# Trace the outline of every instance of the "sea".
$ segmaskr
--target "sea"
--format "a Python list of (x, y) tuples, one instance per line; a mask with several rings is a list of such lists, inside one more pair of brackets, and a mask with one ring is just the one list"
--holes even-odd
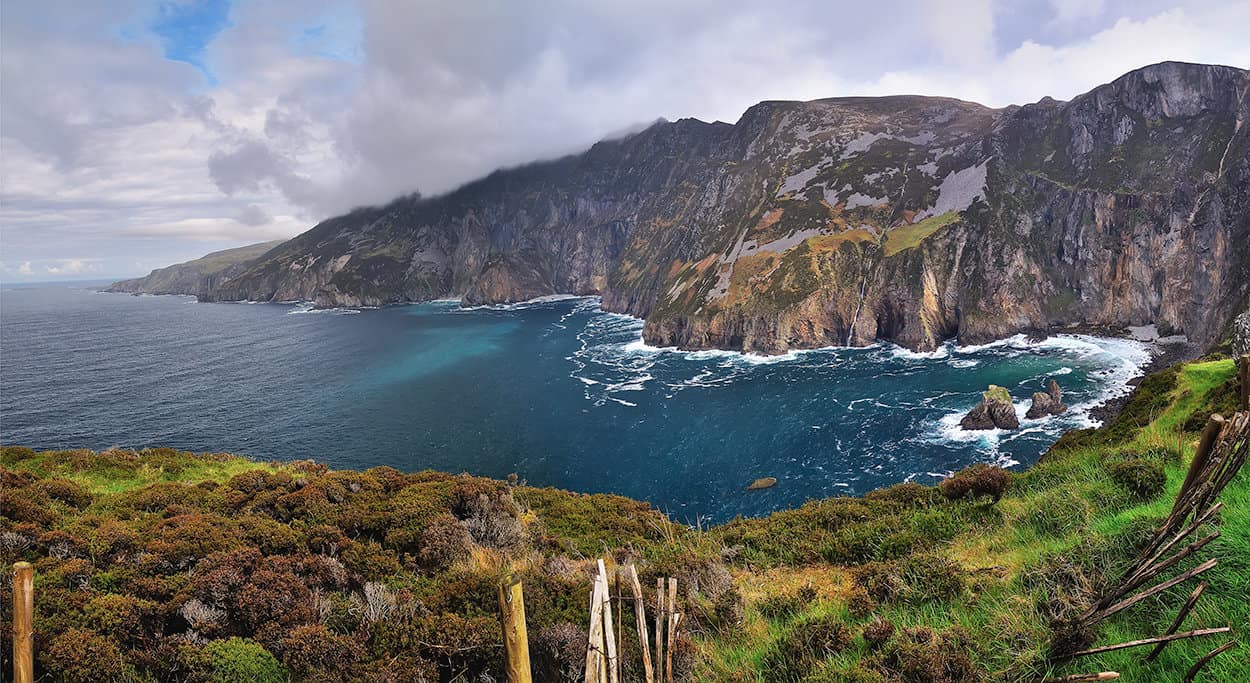
[[(196, 452), (229, 452), (265, 460), (315, 459), (333, 467), (359, 469), (388, 465), (408, 472), (431, 469), (493, 477), (515, 474), (529, 484), (643, 499), (687, 524), (719, 523), (740, 515), (753, 517), (823, 497), (855, 495), (898, 482), (934, 483), (954, 471), (981, 461), (1017, 469), (1031, 465), (1065, 430), (1096, 425), (1089, 409), (1126, 391), (1151, 356), (1148, 347), (1134, 340), (1072, 335), (1033, 341), (1021, 336), (979, 346), (947, 345), (931, 353), (916, 353), (885, 343), (865, 348), (831, 348), (764, 357), (721, 351), (690, 352), (650, 347), (642, 341), (642, 320), (601, 311), (597, 298), (547, 298), (519, 304), (464, 309), (452, 300), (372, 309), (315, 310), (306, 304), (201, 303), (187, 296), (137, 296), (97, 292), (103, 282), (0, 287), (0, 443), (45, 449), (167, 446)], [(990, 383), (1009, 388), (1022, 421), (1019, 431), (965, 432), (957, 424)], [(1024, 420), (1030, 396), (1052, 378), (1061, 383), (1069, 409), (1063, 416)], [(776, 477), (772, 488), (747, 490), (753, 479)]]

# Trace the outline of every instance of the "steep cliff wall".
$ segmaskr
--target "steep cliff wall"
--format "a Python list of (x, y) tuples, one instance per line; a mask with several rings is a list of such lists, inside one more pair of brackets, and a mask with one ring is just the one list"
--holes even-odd
[(145, 277), (119, 281), (110, 285), (105, 291), (121, 293), (144, 294), (168, 294), (191, 295), (203, 294), (214, 287), (243, 272), (250, 263), (258, 259), (283, 241), (278, 240), (214, 252), (194, 260), (154, 270)]
[(513, 301), (554, 293), (602, 294), (604, 308), (647, 318), (644, 335), (651, 343), (692, 348), (716, 347), (771, 353), (797, 348), (888, 341), (926, 350), (953, 336), (974, 343), (1026, 330), (1043, 331), (1074, 323), (1120, 325), (1153, 322), (1208, 343), (1225, 327), (1250, 285), (1250, 144), (1246, 125), (1250, 74), (1230, 67), (1166, 63), (1138, 70), (1065, 103), (1051, 100), (999, 110), (951, 99), (913, 96), (760, 103), (735, 123), (661, 122), (629, 138), (599, 143), (583, 154), (500, 172), (435, 199), (407, 199), (325, 221), (204, 294), (207, 300), (313, 300), (319, 305), (374, 305), (455, 296), (470, 304)]

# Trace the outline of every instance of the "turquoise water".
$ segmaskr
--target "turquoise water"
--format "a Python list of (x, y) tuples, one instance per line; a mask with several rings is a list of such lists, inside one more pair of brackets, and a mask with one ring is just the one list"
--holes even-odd
[[(977, 348), (946, 347), (933, 354), (916, 354), (891, 346), (811, 351), (764, 359), (723, 352), (688, 353), (650, 348), (641, 343), (641, 321), (599, 311), (597, 299), (584, 298), (465, 310), (450, 302), (358, 311), (313, 311), (297, 305), (200, 304), (188, 297), (138, 297), (94, 292), (84, 287), (49, 286), (0, 290), (0, 440), (43, 448), (165, 445), (197, 451), (229, 451), (265, 459), (313, 458), (337, 467), (393, 466), (408, 471), (430, 468), (498, 477), (514, 472), (530, 483), (588, 492), (614, 492), (645, 500), (685, 521), (761, 514), (819, 497), (860, 493), (899, 481), (930, 481), (975, 462), (1028, 466), (1064, 429), (1089, 425), (1088, 408), (1123, 389), (1148, 354), (1134, 341), (1064, 336), (1034, 344), (1020, 337)], [(1071, 410), (1064, 416), (1024, 422), (1019, 432), (964, 433), (956, 423), (990, 382), (1010, 388), (1022, 416), (1030, 394), (1052, 376), (1063, 385)], [(744, 486), (763, 475), (780, 479), (773, 489), (748, 492)]]

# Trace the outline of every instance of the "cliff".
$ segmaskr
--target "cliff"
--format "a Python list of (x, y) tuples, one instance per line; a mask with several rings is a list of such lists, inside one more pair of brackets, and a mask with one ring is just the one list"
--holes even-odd
[(194, 295), (203, 293), (220, 283), (244, 271), (247, 265), (264, 255), (283, 241), (277, 240), (214, 252), (194, 260), (154, 270), (148, 276), (112, 283), (105, 291), (111, 292), (141, 294), (171, 294)]
[(1064, 103), (1046, 98), (1034, 104), (997, 109), (946, 98), (908, 96), (759, 103), (736, 123), (660, 122), (630, 137), (598, 143), (583, 154), (501, 171), (438, 198), (410, 198), (328, 219), (203, 293), (206, 300), (310, 300), (321, 306), (380, 305), (454, 296), (469, 304), (508, 302), (556, 293), (601, 294), (604, 309), (647, 318), (644, 335), (650, 344), (777, 353), (793, 348), (870, 344), (882, 338), (921, 351), (952, 337), (971, 344), (1023, 331), (1042, 332), (1073, 324), (1120, 326), (1153, 323), (1205, 345), (1218, 337), (1247, 295), (1250, 278), (1250, 150), (1245, 126), (1250, 75), (1238, 68), (1168, 62), (1143, 68)]

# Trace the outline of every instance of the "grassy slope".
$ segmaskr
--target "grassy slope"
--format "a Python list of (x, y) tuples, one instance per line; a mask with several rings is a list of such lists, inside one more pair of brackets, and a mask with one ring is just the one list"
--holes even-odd
[[(725, 558), (746, 608), (740, 622), (725, 624), (711, 618), (697, 619), (695, 654), (699, 680), (776, 680), (767, 673), (779, 643), (799, 624), (832, 614), (855, 634), (849, 646), (816, 665), (813, 680), (843, 680), (872, 668), (864, 663), (880, 659), (858, 633), (871, 620), (884, 617), (898, 626), (964, 627), (972, 636), (975, 663), (1007, 680), (1027, 680), (1047, 672), (1044, 655), (1051, 631), (1036, 606), (1046, 601), (1046, 584), (1031, 580), (1050, 559), (1078, 556), (1085, 547), (1110, 565), (1125, 558), (1123, 535), (1167, 512), (1195, 446), (1196, 433), (1177, 433), (1194, 413), (1209, 409), (1208, 394), (1233, 376), (1231, 360), (1186, 365), (1175, 377), (1175, 385), (1151, 382), (1120, 419), (1120, 427), (1076, 435), (1028, 472), (1015, 476), (1011, 490), (999, 503), (945, 502), (928, 490), (928, 502), (909, 506), (874, 498), (819, 501), (760, 520), (741, 520), (700, 533), (651, 519), (644, 506), (610, 496), (579, 496), (549, 489), (515, 488), (527, 525), (542, 529), (547, 541), (530, 552), (530, 564), (542, 561), (534, 554), (594, 557), (607, 548), (630, 547), (649, 575), (678, 571), (693, 558)], [(227, 455), (194, 457), (161, 450), (112, 466), (86, 451), (41, 454), (3, 462), (8, 469), (73, 480), (98, 497), (91, 510), (108, 511), (114, 498), (158, 482), (226, 482), (244, 471), (296, 472), (293, 465), (259, 463)], [(1219, 557), (1222, 565), (1205, 575), (1210, 586), (1186, 628), (1232, 624), (1243, 643), (1210, 663), (1202, 680), (1250, 680), (1250, 649), (1241, 633), (1250, 620), (1250, 493), (1250, 474), (1242, 472), (1224, 494), (1223, 536), (1202, 555)], [(868, 560), (894, 560), (925, 552), (940, 554), (967, 570), (967, 586), (954, 597), (875, 604), (871, 614), (856, 617), (849, 607), (857, 566)], [(1180, 680), (1191, 663), (1222, 640), (1202, 639), (1173, 644), (1153, 666), (1142, 665), (1140, 649), (1108, 654), (1049, 672), (1064, 673), (1104, 669), (1120, 671), (1126, 681)], [(1151, 636), (1163, 630), (1194, 583), (1189, 582), (1100, 626), (1098, 645)], [(1166, 461), (1167, 495), (1142, 502), (1130, 500), (1108, 475), (1107, 464), (1141, 453)], [(778, 616), (765, 606), (810, 584), (816, 593), (789, 616)]]
[[(925, 625), (940, 629), (956, 623), (979, 635), (988, 647), (979, 661), (989, 670), (1025, 675), (1041, 659), (1049, 631), (1029, 606), (1040, 598), (1023, 587), (1022, 574), (1048, 556), (1065, 553), (1092, 535), (1112, 538), (1136, 521), (1166, 515), (1196, 445), (1197, 435), (1175, 432), (1194, 411), (1203, 409), (1206, 393), (1234, 376), (1231, 359), (1185, 365), (1164, 409), (1129, 440), (1120, 444), (1083, 446), (1048, 459), (1017, 479), (1014, 487), (997, 506), (998, 514), (956, 535), (941, 551), (971, 572), (996, 577), (979, 583), (970, 594), (952, 602), (888, 607), (875, 613), (900, 625)], [(1207, 665), (1205, 681), (1250, 681), (1250, 645), (1245, 642), (1244, 629), (1250, 622), (1250, 606), (1243, 597), (1250, 594), (1250, 473), (1242, 471), (1224, 493), (1223, 535), (1203, 555), (1219, 557), (1222, 565), (1204, 575), (1210, 586), (1183, 628), (1199, 628), (1231, 624), (1242, 643)], [(702, 641), (708, 669), (706, 680), (725, 680), (744, 669), (761, 670), (771, 643), (791, 624), (833, 611), (850, 623), (867, 622), (846, 612), (846, 570), (835, 567), (782, 568), (763, 577), (739, 575), (739, 581), (764, 583), (776, 589), (809, 581), (837, 587), (805, 612), (784, 621), (765, 619), (756, 607), (748, 607), (744, 630), (750, 637)], [(1194, 660), (1224, 641), (1200, 639), (1171, 644), (1153, 665), (1143, 665), (1141, 648), (1109, 653), (1050, 671), (1054, 675), (1097, 670), (1116, 670), (1128, 681), (1180, 680)], [(1126, 455), (1154, 451), (1181, 452), (1167, 463), (1167, 496), (1127, 507), (1104, 506), (1108, 490), (1104, 462)], [(1100, 645), (1138, 639), (1163, 632), (1194, 584), (1192, 580), (1117, 616), (1098, 633)], [(1039, 532), (1029, 517), (1051, 502), (1056, 490), (1073, 490), (1089, 516), (1087, 522), (1073, 519), (1057, 532)], [(832, 680), (870, 651), (860, 639), (849, 650), (825, 664)]]

